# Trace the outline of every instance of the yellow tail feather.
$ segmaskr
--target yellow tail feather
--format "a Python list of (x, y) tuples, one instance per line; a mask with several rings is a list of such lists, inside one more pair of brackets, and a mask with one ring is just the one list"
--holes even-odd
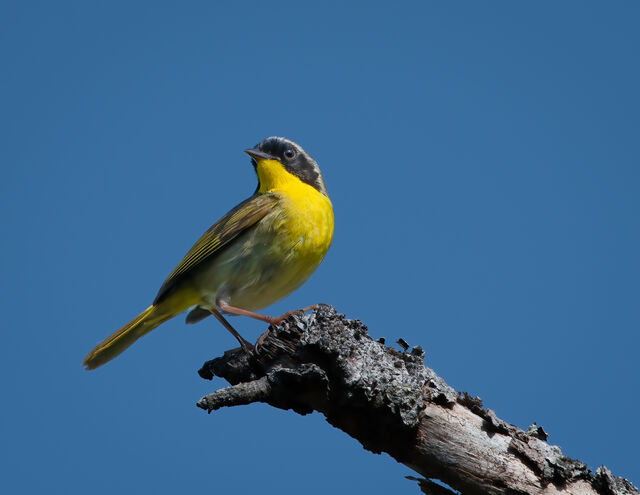
[(94, 348), (84, 359), (83, 364), (87, 369), (94, 369), (104, 364), (114, 358), (132, 345), (135, 341), (149, 332), (165, 321), (173, 317), (177, 313), (170, 313), (160, 312), (158, 306), (152, 305), (138, 316), (108, 337)]

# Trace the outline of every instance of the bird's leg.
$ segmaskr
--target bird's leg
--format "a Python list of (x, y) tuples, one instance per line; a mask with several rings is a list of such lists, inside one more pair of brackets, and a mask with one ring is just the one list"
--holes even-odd
[[(224, 301), (220, 300), (217, 303), (218, 308), (222, 311), (232, 314), (246, 316), (274, 325), (278, 325), (286, 318), (294, 314), (300, 314), (310, 310), (317, 309), (320, 305), (313, 305), (301, 309), (289, 311), (278, 317), (274, 317), (235, 307), (230, 305)], [(269, 328), (258, 338), (254, 347), (255, 350), (262, 345), (269, 333)], [(219, 319), (222, 317), (221, 314)]]
[(278, 320), (278, 324), (279, 324), (285, 319), (292, 315), (297, 314), (302, 314), (308, 311), (314, 310), (319, 308), (322, 305), (316, 304), (309, 306), (300, 309), (294, 310), (289, 311), (280, 316), (274, 319)]
[(274, 325), (278, 325), (286, 318), (294, 314), (299, 314), (313, 309), (317, 309), (318, 305), (309, 306), (301, 309), (289, 311), (278, 317), (274, 317), (235, 307), (230, 305), (223, 300), (219, 300), (216, 304), (219, 309), (224, 312), (237, 315), (246, 316)]
[(222, 315), (220, 312), (215, 309), (208, 309), (232, 335), (237, 339), (243, 349), (247, 354), (253, 350), (254, 346), (242, 337), (230, 324)]

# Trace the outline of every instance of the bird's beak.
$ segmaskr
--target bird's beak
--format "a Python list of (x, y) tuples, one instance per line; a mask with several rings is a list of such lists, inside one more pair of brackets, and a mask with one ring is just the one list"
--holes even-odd
[(262, 160), (272, 160), (276, 159), (272, 156), (259, 150), (254, 148), (255, 149), (247, 149), (243, 151), (246, 153), (250, 156), (257, 161)]

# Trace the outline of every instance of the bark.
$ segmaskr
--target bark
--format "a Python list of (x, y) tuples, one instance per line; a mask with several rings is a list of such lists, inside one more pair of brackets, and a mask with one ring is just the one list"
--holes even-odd
[(222, 407), (261, 402), (302, 414), (320, 411), (329, 423), (360, 441), (364, 448), (375, 453), (386, 452), (424, 477), (417, 480), (423, 492), (435, 495), (453, 492), (430, 480), (439, 480), (466, 495), (481, 494), (638, 494), (638, 490), (627, 479), (614, 477), (604, 465), (592, 472), (584, 463), (564, 456), (559, 447), (547, 444), (544, 429), (533, 425), (526, 432), (500, 419), (477, 398), (456, 391), (432, 370), (424, 365), (424, 353), (420, 347), (402, 352), (384, 345), (384, 340), (375, 341), (368, 336), (366, 326), (358, 320), (349, 320), (329, 306), (322, 306), (308, 314), (291, 316), (278, 327), (272, 327), (263, 344), (249, 355), (236, 348), (204, 364), (198, 373), (204, 378), (222, 377), (232, 385), (203, 397), (196, 405), (210, 412)]

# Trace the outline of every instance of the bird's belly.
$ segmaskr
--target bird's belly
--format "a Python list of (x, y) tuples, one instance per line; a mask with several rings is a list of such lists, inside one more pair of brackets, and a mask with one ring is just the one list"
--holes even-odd
[(258, 310), (269, 306), (290, 294), (306, 281), (317, 267), (321, 260), (314, 260), (291, 257), (285, 262), (267, 261), (255, 269), (249, 277), (240, 276), (232, 278), (228, 281), (229, 293), (229, 305), (251, 310)]
[(327, 211), (308, 211), (285, 214), (281, 211), (265, 218), (253, 229), (243, 234), (238, 238), (215, 259), (196, 281), (199, 290), (205, 300), (213, 303), (217, 300), (224, 299), (232, 306), (250, 310), (258, 310), (268, 306), (287, 296), (305, 282), (318, 266), (324, 257), (331, 243), (333, 232), (333, 215), (331, 209)]

